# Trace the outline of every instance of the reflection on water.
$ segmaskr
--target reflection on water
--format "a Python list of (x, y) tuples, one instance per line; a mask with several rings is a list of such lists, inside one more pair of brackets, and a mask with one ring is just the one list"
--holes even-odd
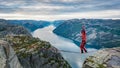
[(43, 40), (48, 41), (55, 47), (60, 50), (70, 51), (77, 52), (79, 53), (75, 53), (63, 52), (61, 51), (62, 56), (67, 60), (72, 67), (73, 68), (81, 68), (82, 64), (86, 57), (88, 57), (90, 55), (94, 54), (96, 50), (97, 49), (87, 49), (89, 53), (84, 54), (80, 54), (80, 50), (78, 46), (77, 45), (73, 43), (74, 42), (70, 40), (62, 37), (58, 36), (52, 32), (55, 28), (55, 27), (51, 25), (44, 28), (40, 29), (38, 29), (31, 34), (35, 37), (41, 38), (39, 39)]

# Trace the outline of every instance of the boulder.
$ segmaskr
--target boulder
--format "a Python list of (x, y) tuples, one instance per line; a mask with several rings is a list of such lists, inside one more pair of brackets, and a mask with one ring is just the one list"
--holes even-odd
[(115, 47), (117, 48), (111, 48), (99, 50), (95, 55), (89, 57), (84, 61), (83, 66), (82, 68), (120, 68), (120, 47)]

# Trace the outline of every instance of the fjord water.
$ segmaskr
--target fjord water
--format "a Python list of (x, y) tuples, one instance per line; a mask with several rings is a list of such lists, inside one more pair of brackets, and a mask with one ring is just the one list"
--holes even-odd
[[(81, 54), (80, 51), (80, 49), (77, 45), (73, 43), (73, 41), (59, 36), (57, 35), (52, 32), (55, 28), (53, 25), (51, 25), (44, 28), (41, 28), (36, 30), (31, 34), (35, 37), (41, 38), (39, 39), (43, 40), (48, 41), (55, 47), (60, 50), (60, 54), (61, 53), (65, 60), (67, 60), (67, 61), (72, 67), (73, 68), (81, 68), (83, 63), (86, 58), (87, 57), (94, 54), (97, 50), (96, 49), (92, 49), (92, 48), (87, 49), (88, 51), (89, 52), (85, 54)], [(65, 52), (61, 51), (61, 50), (68, 51), (70, 52)]]

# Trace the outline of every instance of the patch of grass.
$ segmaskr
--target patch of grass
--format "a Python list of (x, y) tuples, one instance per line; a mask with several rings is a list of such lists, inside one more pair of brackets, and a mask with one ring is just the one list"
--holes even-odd
[(103, 65), (105, 64), (101, 64), (97, 62), (96, 62), (93, 60), (91, 59), (95, 56), (89, 56), (91, 57), (87, 58), (87, 62), (89, 62), (97, 65), (97, 67), (95, 68), (107, 68)]
[(105, 64), (96, 64), (99, 66), (96, 68), (107, 68), (103, 65)]
[(93, 63), (94, 63), (94, 60), (93, 60), (89, 58), (87, 58), (87, 61)]
[[(43, 41), (37, 38), (30, 37), (28, 36), (20, 35), (17, 35), (13, 36), (6, 36), (7, 40), (11, 41), (13, 44), (13, 46), (12, 46), (18, 56), (22, 56), (24, 58), (28, 56), (29, 56), (30, 52), (29, 54), (30, 49), (33, 49), (34, 52), (38, 52), (37, 51), (39, 52), (40, 48), (42, 48), (49, 49), (51, 46), (49, 42)], [(23, 52), (19, 51), (22, 49), (25, 48), (25, 51)], [(47, 58), (47, 55), (46, 54), (42, 55), (46, 58)]]

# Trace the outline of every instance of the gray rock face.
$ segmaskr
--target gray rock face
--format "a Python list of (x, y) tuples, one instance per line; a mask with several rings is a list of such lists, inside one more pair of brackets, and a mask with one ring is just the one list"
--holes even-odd
[(83, 68), (120, 68), (120, 47), (116, 47), (118, 48), (113, 48), (100, 50), (93, 56), (88, 57), (85, 61), (83, 65)]
[[(40, 41), (37, 41), (36, 44), (34, 40), (34, 43), (29, 44), (29, 46), (26, 45), (26, 46), (25, 45), (25, 42), (23, 45), (19, 46), (15, 46), (16, 44), (17, 43), (21, 43), (20, 41), (18, 42), (15, 40), (13, 40), (17, 42), (12, 43), (10, 41), (8, 42), (1, 40), (0, 41), (0, 68), (71, 68), (71, 67), (64, 59), (61, 55), (59, 51), (60, 50), (58, 50), (54, 47), (49, 44), (50, 43), (43, 41), (44, 42)], [(32, 39), (35, 40), (34, 38), (29, 38), (26, 40), (30, 39), (30, 42)], [(20, 40), (20, 36), (18, 36), (19, 38)], [(21, 46), (25, 46), (26, 47), (24, 47)], [(22, 35), (21, 37), (23, 38)], [(13, 39), (15, 39), (14, 37)]]
[(40, 49), (38, 53), (34, 53), (29, 56), (25, 58), (20, 58), (20, 61), (24, 68), (72, 68), (70, 66), (64, 59), (56, 48), (52, 47), (51, 48), (47, 50), (45, 49)]
[(14, 51), (8, 42), (1, 40), (0, 41), (0, 68), (23, 68), (19, 62), (19, 61)]
[(61, 55), (59, 51), (59, 49), (58, 51), (55, 47), (51, 46), (52, 45), (48, 42), (40, 40), (36, 38), (34, 38), (27, 36), (11, 36), (13, 37), (8, 37), (9, 41), (13, 42), (14, 45), (12, 46), (15, 51), (18, 58), (20, 62), (23, 67), (24, 68), (71, 68), (70, 66), (64, 59)]

